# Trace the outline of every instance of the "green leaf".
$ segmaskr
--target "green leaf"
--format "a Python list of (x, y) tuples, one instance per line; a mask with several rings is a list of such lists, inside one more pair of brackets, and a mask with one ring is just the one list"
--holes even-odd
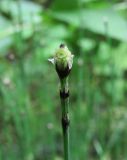
[[(4, 49), (4, 48), (8, 49), (7, 48), (12, 42), (12, 38), (10, 37), (6, 38), (5, 38), (1, 40), (0, 41), (0, 49), (3, 49)], [(0, 55), (5, 53), (3, 51), (3, 50), (2, 51), (2, 53), (0, 50)]]
[[(32, 19), (33, 15), (35, 20), (35, 15), (36, 17), (38, 13), (42, 10), (41, 6), (38, 5), (32, 2), (21, 0), (17, 1), (11, 0), (12, 1), (8, 0), (3, 0), (5, 1), (1, 1), (1, 10), (7, 13), (11, 13), (12, 17), (17, 20), (19, 17), (19, 15), (22, 19), (22, 21), (29, 21), (31, 17)], [(37, 21), (37, 16), (36, 19)]]
[(117, 47), (117, 48), (113, 50), (113, 58), (117, 71), (119, 71), (121, 73), (126, 70), (127, 70), (127, 47), (126, 43), (122, 43), (122, 44)]
[(106, 17), (108, 23), (108, 27), (107, 31), (109, 36), (112, 38), (124, 41), (127, 41), (127, 21), (126, 21), (121, 17), (118, 15), (118, 13), (112, 10), (97, 10), (91, 11), (93, 10), (89, 10), (87, 11), (83, 11), (83, 15), (84, 15), (83, 17), (84, 27), (86, 23), (86, 28), (96, 33), (102, 34), (104, 35), (106, 31), (105, 31), (106, 29), (104, 25), (104, 18)]
[[(39, 14), (42, 10), (41, 6), (38, 5), (34, 3), (22, 0), (21, 1), (7, 0), (3, 0), (5, 1), (1, 1), (1, 10), (4, 12), (12, 15), (13, 21), (7, 21), (4, 17), (0, 16), (0, 39), (2, 43), (2, 44), (0, 47), (5, 46), (5, 44), (10, 44), (10, 40), (6, 40), (9, 39), (14, 33), (18, 32), (22, 32), (23, 38), (26, 38), (32, 35), (35, 25), (40, 25), (41, 19), (40, 15)], [(20, 21), (22, 21), (22, 25), (21, 26)]]
[(82, 11), (74, 10), (76, 11), (60, 12), (52, 12), (52, 16), (57, 19), (68, 23), (74, 26), (82, 28), (87, 29), (98, 34), (100, 34), (105, 35), (105, 31), (106, 29), (104, 23), (104, 18), (106, 17), (108, 21), (108, 35), (112, 38), (123, 41), (127, 41), (127, 21), (122, 17), (115, 11), (111, 9), (99, 10), (85, 10), (83, 9)]
[[(1, 49), (5, 47), (10, 45), (12, 40), (12, 39), (13, 38), (9, 37), (6, 38), (6, 35), (11, 32), (10, 28), (8, 27), (10, 27), (10, 23), (7, 21), (1, 16), (0, 17), (0, 49)], [(6, 27), (6, 31), (5, 33), (5, 29)]]

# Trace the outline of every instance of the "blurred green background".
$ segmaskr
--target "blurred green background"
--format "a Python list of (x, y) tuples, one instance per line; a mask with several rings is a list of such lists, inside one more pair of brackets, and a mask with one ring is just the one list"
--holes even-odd
[(127, 0), (32, 0), (0, 0), (0, 160), (63, 160), (63, 154), (61, 120), (61, 112), (59, 96), (59, 82), (58, 77), (53, 66), (48, 62), (48, 58), (51, 58), (61, 43), (65, 43), (75, 56), (73, 68), (69, 79), (70, 89), (70, 117), (71, 121), (70, 132), (70, 140), (71, 160), (127, 160), (127, 66)]

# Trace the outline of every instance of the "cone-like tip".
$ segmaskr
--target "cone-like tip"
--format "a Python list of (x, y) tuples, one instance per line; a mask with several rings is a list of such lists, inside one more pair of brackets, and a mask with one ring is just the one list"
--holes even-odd
[(58, 74), (61, 79), (66, 78), (69, 74), (71, 70), (73, 62), (73, 56), (69, 50), (66, 45), (62, 44), (61, 44), (57, 50), (54, 57), (54, 62), (56, 69), (56, 70)]
[(66, 45), (62, 44), (61, 43), (60, 48), (65, 48), (65, 46)]

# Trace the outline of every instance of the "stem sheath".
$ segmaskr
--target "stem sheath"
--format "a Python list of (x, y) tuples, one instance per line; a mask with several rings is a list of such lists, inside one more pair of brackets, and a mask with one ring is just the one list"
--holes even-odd
[(64, 78), (66, 79), (61, 79), (60, 82), (61, 82), (60, 97), (61, 101), (62, 113), (62, 122), (63, 136), (64, 152), (64, 160), (69, 160), (69, 121), (70, 123), (69, 116), (69, 111), (68, 113), (69, 105), (69, 93), (68, 82), (68, 78)]

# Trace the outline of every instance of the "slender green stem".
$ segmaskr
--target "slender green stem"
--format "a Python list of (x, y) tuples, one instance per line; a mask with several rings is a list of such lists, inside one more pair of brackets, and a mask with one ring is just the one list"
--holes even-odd
[(64, 160), (69, 160), (69, 111), (68, 113), (69, 105), (69, 94), (68, 81), (68, 77), (72, 67), (73, 61), (73, 56), (66, 46), (64, 44), (60, 44), (59, 48), (56, 53), (54, 57), (54, 61), (56, 72), (57, 72), (60, 79), (61, 86), (60, 91), (61, 106), (62, 110), (62, 121), (63, 135), (64, 153)]
[(68, 78), (66, 78), (64, 79), (59, 80), (61, 81), (60, 98), (61, 98), (62, 116), (62, 123), (63, 135), (64, 151), (64, 160), (69, 160), (69, 111), (68, 113), (69, 105), (69, 95), (68, 82)]

